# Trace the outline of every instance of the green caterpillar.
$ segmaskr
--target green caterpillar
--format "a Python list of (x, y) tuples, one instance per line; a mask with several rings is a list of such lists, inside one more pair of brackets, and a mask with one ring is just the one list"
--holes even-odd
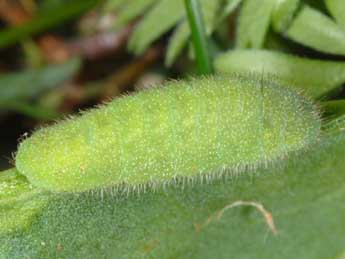
[(149, 184), (161, 184), (180, 177), (190, 178), (199, 175), (219, 176), (224, 172), (238, 172), (249, 167), (256, 167), (286, 156), (290, 152), (304, 148), (317, 139), (320, 131), (320, 119), (315, 106), (293, 90), (281, 86), (276, 81), (249, 77), (231, 76), (227, 77), (212, 77), (167, 83), (166, 87), (155, 88), (115, 100), (99, 108), (84, 113), (80, 116), (39, 130), (20, 144), (16, 157), (16, 167), (34, 185), (49, 190), (78, 192), (97, 188), (123, 184), (134, 187)]

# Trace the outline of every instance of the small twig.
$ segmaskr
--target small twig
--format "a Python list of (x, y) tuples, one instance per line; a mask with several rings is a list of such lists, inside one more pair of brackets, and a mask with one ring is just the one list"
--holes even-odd
[[(210, 224), (214, 219), (215, 218), (219, 221), (225, 212), (226, 210), (241, 206), (251, 206), (256, 208), (263, 216), (270, 230), (272, 231), (273, 235), (277, 235), (279, 233), (278, 232), (275, 226), (272, 214), (264, 208), (264, 206), (260, 203), (252, 201), (240, 201), (240, 200), (232, 203), (226, 206), (214, 215), (208, 218), (204, 224), (201, 226), (204, 227)], [(201, 227), (198, 228), (201, 229)]]

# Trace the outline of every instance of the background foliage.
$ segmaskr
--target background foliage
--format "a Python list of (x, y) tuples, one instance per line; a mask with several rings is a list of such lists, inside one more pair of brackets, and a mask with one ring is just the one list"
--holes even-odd
[[(345, 72), (345, 3), (341, 0), (202, 0), (194, 1), (201, 9), (194, 9), (187, 16), (184, 0), (73, 0), (20, 0), (10, 1), (2, 0), (0, 4), (0, 79), (1, 167), (6, 170), (11, 164), (11, 153), (15, 151), (19, 139), (35, 128), (104, 101), (160, 83), (166, 79), (183, 77), (198, 73), (210, 73), (213, 69), (216, 74), (253, 73), (278, 77), (319, 103), (323, 118), (323, 132), (319, 142), (309, 149), (268, 167), (244, 173), (236, 177), (200, 184), (178, 183), (174, 186), (138, 194), (118, 188), (79, 194), (53, 194), (37, 189), (14, 169), (0, 172), (0, 258), (112, 258), (119, 255), (124, 258), (227, 258), (231, 255), (238, 258), (343, 258), (345, 254), (344, 230), (345, 196), (344, 182), (345, 112), (344, 90)], [(261, 212), (253, 206), (240, 206), (227, 209), (219, 219), (215, 216), (225, 207), (240, 201), (259, 203), (272, 215), (277, 232), (275, 236)], [(201, 23), (193, 23), (199, 16)]]

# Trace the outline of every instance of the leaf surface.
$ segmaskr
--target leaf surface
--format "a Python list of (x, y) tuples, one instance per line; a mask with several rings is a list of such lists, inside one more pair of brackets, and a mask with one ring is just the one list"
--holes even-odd
[(79, 70), (81, 63), (79, 59), (71, 59), (63, 64), (55, 65), (51, 65), (43, 68), (37, 69), (32, 69), (20, 72), (11, 73), (5, 74), (0, 75), (0, 106), (3, 107), (5, 106), (7, 102), (15, 100), (15, 101), (29, 99), (34, 97), (40, 94), (45, 91), (52, 89), (59, 86), (60, 84), (69, 79)]
[(241, 9), (237, 27), (236, 46), (238, 48), (261, 48), (264, 44), (266, 35), (270, 25), (272, 13), (274, 9), (276, 2), (275, 0), (264, 0), (260, 1), (254, 0), (245, 0)]
[(301, 44), (322, 52), (340, 55), (345, 55), (345, 30), (342, 28), (330, 18), (313, 8), (306, 6), (304, 6), (297, 16), (293, 21), (286, 33), (289, 38)]

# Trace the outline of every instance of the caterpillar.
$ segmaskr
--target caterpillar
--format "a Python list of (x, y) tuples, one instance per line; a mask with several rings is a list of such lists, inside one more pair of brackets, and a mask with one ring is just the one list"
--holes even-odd
[(282, 86), (275, 80), (255, 77), (257, 76), (217, 76), (169, 82), (163, 87), (150, 89), (131, 95), (116, 99), (98, 108), (85, 112), (80, 116), (62, 121), (54, 125), (40, 129), (20, 143), (16, 156), (16, 167), (35, 186), (57, 192), (79, 192), (98, 188), (125, 184), (129, 186), (164, 183), (180, 177), (194, 177), (200, 175), (218, 175), (224, 172), (238, 172), (249, 167), (256, 167), (284, 157), (290, 152), (300, 150), (317, 140), (320, 130), (320, 118), (314, 104), (293, 90)]

